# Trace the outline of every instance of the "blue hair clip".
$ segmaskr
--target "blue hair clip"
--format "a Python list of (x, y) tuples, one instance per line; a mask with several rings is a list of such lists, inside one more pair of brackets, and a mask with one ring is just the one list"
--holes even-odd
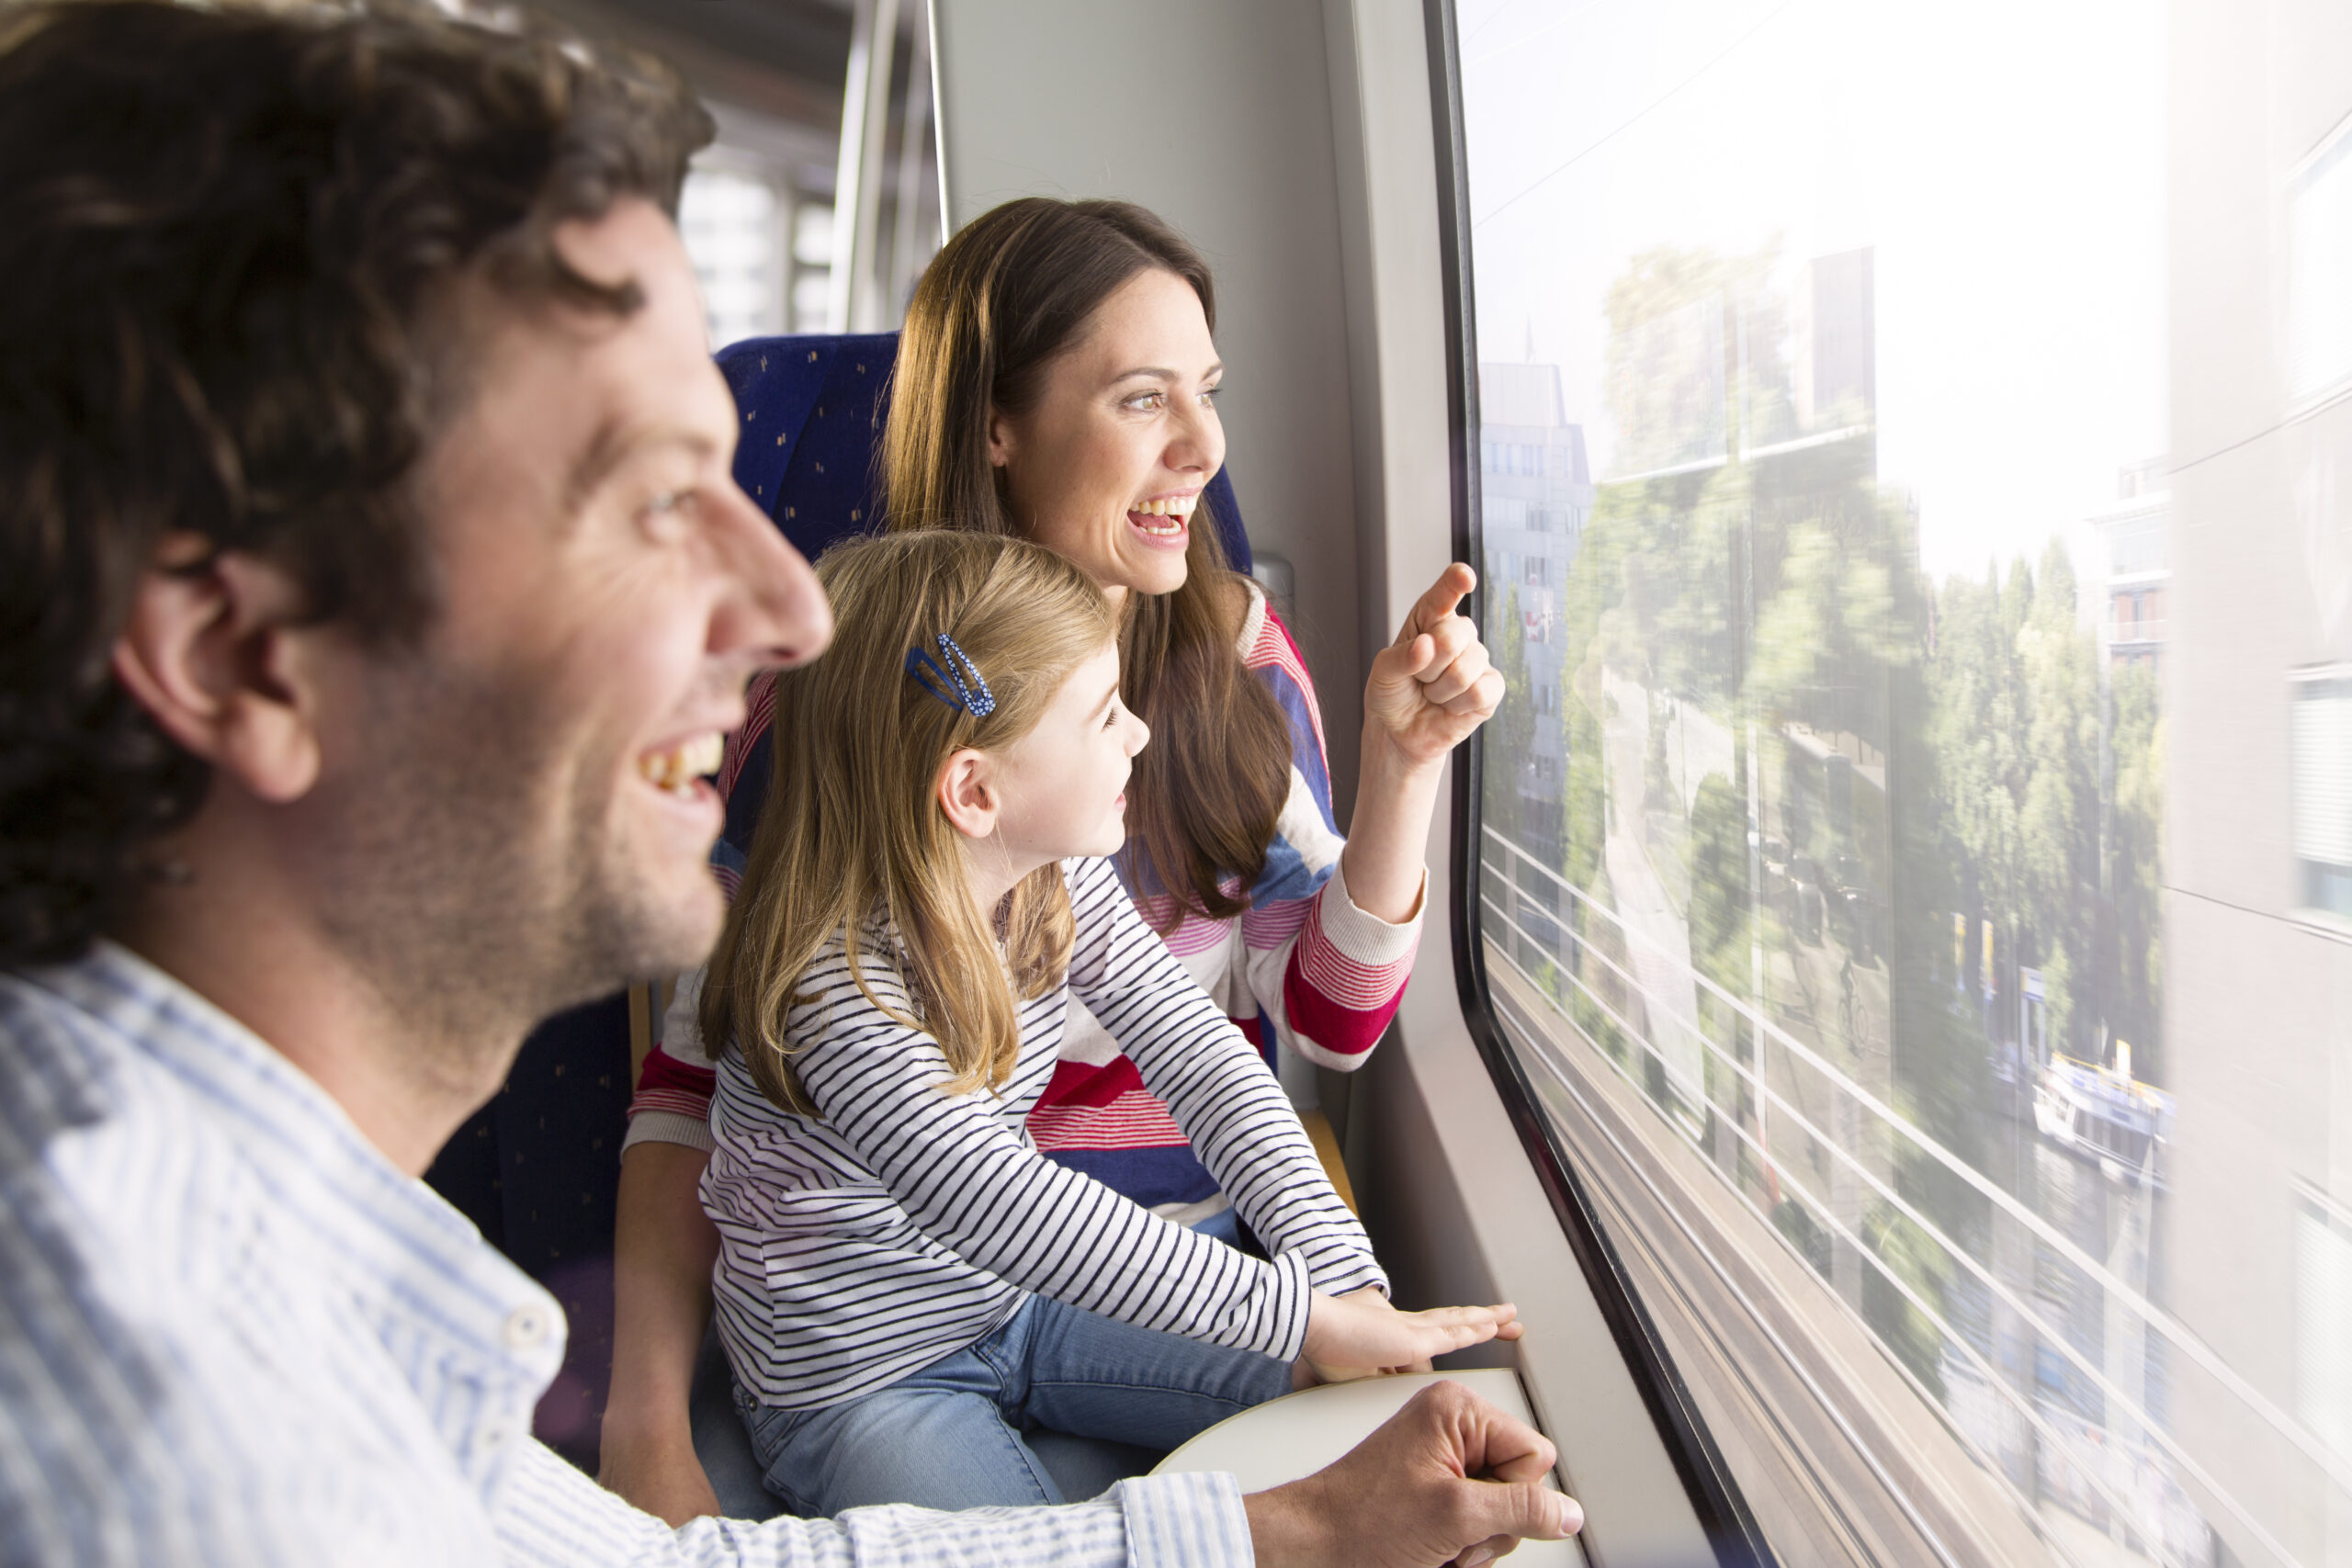
[(944, 668), (919, 647), (910, 649), (904, 667), (925, 690), (951, 707), (982, 719), (994, 712), (995, 699), (986, 682), (971, 660), (946, 633), (939, 633), (935, 640), (948, 662)]

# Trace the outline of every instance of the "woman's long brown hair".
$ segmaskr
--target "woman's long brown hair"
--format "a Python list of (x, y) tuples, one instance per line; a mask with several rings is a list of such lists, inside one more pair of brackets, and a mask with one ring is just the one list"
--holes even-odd
[[(1125, 202), (1030, 197), (1003, 204), (963, 228), (931, 263), (914, 294), (902, 328), (882, 458), (891, 528), (948, 527), (1019, 536), (987, 442), (991, 411), (1018, 416), (1035, 407), (1052, 363), (1077, 342), (1096, 309), (1132, 276), (1157, 267), (1192, 286), (1214, 331), (1214, 289), (1206, 262), (1182, 237), (1145, 209)], [(1132, 782), (1126, 866), (1138, 891), (1173, 895), (1170, 919), (1189, 908), (1221, 919), (1240, 913), (1263, 866), (1288, 790), (1292, 757), (1289, 726), (1271, 693), (1248, 671), (1237, 649), (1237, 583), (1205, 503), (1191, 526), (1185, 583), (1169, 595), (1128, 594), (1120, 636), (1124, 700), (1153, 732)]]
[[(704, 1040), (734, 1043), (763, 1092), (783, 1110), (816, 1114), (790, 1063), (819, 1021), (791, 1021), (803, 974), (838, 931), (854, 981), (870, 1003), (936, 1040), (948, 1062), (947, 1093), (1002, 1085), (1020, 1049), (1018, 1004), (1061, 983), (1074, 940), (1072, 913), (1058, 865), (1047, 864), (1017, 884), (991, 924), (970, 896), (960, 840), (932, 793), (940, 767), (958, 750), (1010, 746), (1034, 728), (1069, 673), (1112, 641), (1115, 612), (1087, 577), (1059, 555), (1020, 540), (933, 530), (860, 540), (829, 550), (816, 567), (837, 616), (834, 641), (820, 660), (778, 676), (772, 734), (774, 773), (741, 885), (709, 965), (698, 1015)], [(955, 667), (935, 639), (949, 636), (987, 682), (995, 706), (985, 717), (951, 706), (906, 671), (910, 649)], [(905, 1007), (874, 991), (867, 967), (876, 961), (896, 978)]]

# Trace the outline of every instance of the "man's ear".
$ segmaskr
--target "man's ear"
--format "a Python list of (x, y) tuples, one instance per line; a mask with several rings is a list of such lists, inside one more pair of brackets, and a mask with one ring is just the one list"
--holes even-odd
[(987, 427), (989, 459), (992, 467), (1004, 468), (1008, 466), (1013, 455), (1015, 443), (1011, 420), (991, 403), (988, 415)]
[(135, 590), (130, 615), (110, 659), (115, 675), (174, 740), (259, 798), (279, 804), (299, 798), (315, 784), (321, 765), (311, 653), (322, 629), (302, 625), (303, 596), (286, 571), (250, 555), (218, 551), (202, 536), (180, 534), (166, 536)]
[(989, 838), (996, 829), (1001, 802), (993, 784), (989, 758), (978, 749), (967, 748), (956, 751), (943, 764), (935, 783), (934, 796), (952, 826), (969, 839), (980, 840)]

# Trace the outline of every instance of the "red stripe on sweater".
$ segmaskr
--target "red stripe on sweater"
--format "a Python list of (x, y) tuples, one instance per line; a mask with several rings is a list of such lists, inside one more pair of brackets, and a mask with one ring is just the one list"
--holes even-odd
[(650, 1108), (641, 1102), (654, 1094), (697, 1095), (704, 1103), (688, 1111), (692, 1114), (707, 1114), (708, 1100), (715, 1091), (715, 1073), (711, 1068), (694, 1066), (671, 1055), (658, 1043), (648, 1054), (641, 1071), (632, 1111)]
[[(1311, 696), (1305, 705), (1314, 725), (1319, 754), (1323, 757), (1327, 774), (1329, 770), (1328, 750), (1318, 705), (1310, 699), (1314, 689), (1303, 654), (1286, 626), (1269, 605), (1265, 615), (1265, 625), (1244, 664), (1254, 671), (1272, 663), (1283, 669), (1302, 691)], [(1279, 637), (1279, 645), (1270, 648), (1266, 628), (1271, 628)]]
[(1300, 931), (1315, 908), (1317, 898), (1309, 897), (1284, 900), (1267, 906), (1251, 908), (1241, 916), (1245, 944), (1251, 951), (1269, 951), (1279, 947)]
[(1105, 1108), (1125, 1093), (1144, 1091), (1139, 1070), (1123, 1055), (1108, 1064), (1099, 1066), (1065, 1060), (1058, 1063), (1037, 1104)]
[(1336, 1004), (1353, 1009), (1371, 1009), (1394, 1000), (1412, 970), (1411, 953), (1385, 965), (1370, 966), (1350, 956), (1331, 942), (1319, 918), (1310, 918), (1302, 931), (1290, 966), (1303, 982), (1324, 994)]
[(1284, 998), (1288, 1023), (1295, 1033), (1335, 1055), (1357, 1057), (1369, 1051), (1378, 1041), (1396, 1011), (1403, 990), (1402, 984), (1385, 1002), (1361, 1009), (1348, 1007), (1328, 997), (1302, 978), (1299, 956), (1295, 950), (1284, 976)]
[(763, 739), (770, 726), (774, 714), (776, 671), (763, 671), (755, 678), (747, 692), (748, 715), (744, 724), (726, 737), (720, 769), (715, 785), (722, 799), (729, 797), (741, 773), (746, 754)]
[(1042, 1151), (1068, 1148), (1133, 1148), (1184, 1146), (1187, 1142), (1164, 1102), (1139, 1089), (1121, 1097), (1115, 1104), (1104, 1107), (1038, 1104), (1026, 1119), (1026, 1126), (1035, 1145)]
[(669, 1112), (697, 1122), (707, 1122), (711, 1096), (656, 1089), (640, 1090), (633, 1099), (628, 1108), (630, 1117), (644, 1112)]

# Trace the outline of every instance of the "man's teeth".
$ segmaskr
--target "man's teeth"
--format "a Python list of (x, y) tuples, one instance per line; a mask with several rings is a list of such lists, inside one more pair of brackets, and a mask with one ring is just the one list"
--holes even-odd
[(687, 740), (668, 750), (646, 753), (639, 758), (639, 769), (642, 777), (666, 790), (684, 795), (697, 778), (717, 773), (723, 758), (724, 739), (719, 733), (712, 732)]
[(1196, 492), (1193, 494), (1159, 498), (1141, 503), (1130, 509), (1133, 513), (1150, 516), (1164, 516), (1173, 519), (1173, 523), (1163, 526), (1141, 525), (1148, 534), (1174, 535), (1183, 532), (1186, 520), (1198, 504), (1199, 496)]

